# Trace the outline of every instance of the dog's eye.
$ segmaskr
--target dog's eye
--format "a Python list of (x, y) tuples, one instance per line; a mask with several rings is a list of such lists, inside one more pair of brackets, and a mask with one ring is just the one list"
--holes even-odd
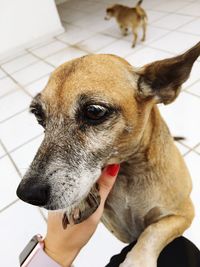
[(38, 122), (41, 126), (45, 127), (45, 123), (44, 121), (45, 117), (44, 119), (44, 114), (42, 110), (35, 107), (30, 107), (30, 112), (34, 114)]
[(84, 118), (87, 119), (87, 120), (92, 122), (99, 121), (105, 118), (108, 113), (108, 109), (105, 107), (98, 105), (90, 105), (86, 107), (85, 106), (84, 113)]

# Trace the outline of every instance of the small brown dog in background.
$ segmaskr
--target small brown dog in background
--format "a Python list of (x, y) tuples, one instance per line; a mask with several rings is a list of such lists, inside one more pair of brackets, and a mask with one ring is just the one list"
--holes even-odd
[(137, 30), (138, 32), (138, 28), (142, 27), (143, 31), (142, 41), (145, 41), (146, 36), (147, 16), (146, 12), (144, 10), (140, 5), (141, 5), (143, 0), (140, 0), (133, 8), (122, 5), (116, 4), (106, 9), (106, 14), (107, 12), (105, 19), (108, 20), (112, 17), (115, 17), (118, 24), (121, 30), (123, 35), (126, 36), (128, 33), (128, 29), (131, 28), (131, 30), (134, 36), (132, 47), (135, 47), (137, 41), (138, 35)]

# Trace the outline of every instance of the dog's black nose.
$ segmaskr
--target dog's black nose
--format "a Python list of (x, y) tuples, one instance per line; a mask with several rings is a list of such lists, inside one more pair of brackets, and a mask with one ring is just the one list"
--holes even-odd
[(22, 200), (30, 204), (38, 206), (45, 206), (47, 203), (49, 199), (50, 188), (48, 185), (34, 184), (29, 184), (27, 183), (26, 185), (22, 184), (19, 185), (16, 192), (18, 197)]

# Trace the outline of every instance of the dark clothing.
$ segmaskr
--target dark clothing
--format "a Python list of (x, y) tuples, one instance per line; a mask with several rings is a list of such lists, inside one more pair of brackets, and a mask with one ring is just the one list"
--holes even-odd
[[(190, 241), (187, 239), (183, 237), (179, 237), (166, 246), (161, 253), (158, 259), (157, 267), (200, 267), (200, 252), (196, 246)], [(113, 256), (110, 261), (105, 267), (117, 267), (124, 261), (127, 254), (132, 248), (136, 243), (137, 242), (133, 242), (122, 250), (120, 254)]]

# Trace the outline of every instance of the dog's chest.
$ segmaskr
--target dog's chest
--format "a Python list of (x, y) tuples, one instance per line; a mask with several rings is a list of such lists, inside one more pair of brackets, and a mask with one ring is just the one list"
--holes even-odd
[(114, 187), (107, 200), (106, 203), (103, 216), (102, 221), (109, 230), (119, 239), (124, 242), (128, 243), (138, 238), (138, 237), (144, 228), (144, 217), (146, 210), (150, 207), (145, 207), (145, 201), (143, 202), (138, 194), (138, 190), (133, 185), (128, 183), (123, 177), (118, 177)]

